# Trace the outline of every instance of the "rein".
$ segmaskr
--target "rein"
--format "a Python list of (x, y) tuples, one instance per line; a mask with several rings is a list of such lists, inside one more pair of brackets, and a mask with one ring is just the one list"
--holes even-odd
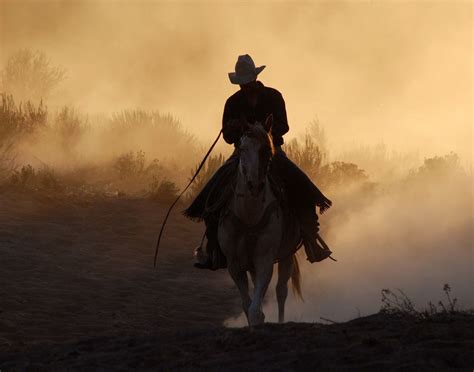
[(170, 214), (172, 210), (182, 196), (188, 189), (194, 181), (197, 176), (203, 167), (206, 161), (219, 139), (222, 133), (222, 128), (217, 137), (211, 146), (198, 167), (195, 173), (191, 179), (188, 184), (181, 192), (176, 199), (171, 205), (168, 210), (161, 227), (156, 246), (154, 258), (154, 267), (156, 267), (156, 264), (159, 247), (164, 229)]

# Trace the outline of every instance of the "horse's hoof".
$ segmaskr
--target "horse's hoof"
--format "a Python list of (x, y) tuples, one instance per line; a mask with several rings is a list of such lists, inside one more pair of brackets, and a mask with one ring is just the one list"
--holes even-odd
[(205, 254), (203, 248), (202, 250), (202, 246), (198, 246), (194, 251), (194, 256), (196, 260), (196, 263), (203, 265), (204, 265), (207, 263), (208, 259), (207, 255)]
[(263, 312), (261, 311), (257, 311), (259, 312), (249, 312), (248, 321), (249, 319), (249, 324), (252, 328), (252, 326), (257, 326), (263, 324), (265, 320), (265, 316)]

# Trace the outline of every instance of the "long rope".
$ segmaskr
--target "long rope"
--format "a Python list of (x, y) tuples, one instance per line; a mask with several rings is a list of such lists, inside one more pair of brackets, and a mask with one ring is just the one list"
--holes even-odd
[(222, 133), (222, 130), (220, 130), (219, 134), (211, 146), (198, 167), (195, 173), (191, 179), (188, 184), (182, 191), (171, 205), (168, 210), (161, 227), (156, 246), (154, 258), (154, 267), (156, 267), (156, 264), (159, 247), (163, 232), (169, 216), (173, 208), (177, 203), (182, 196), (188, 189), (194, 181), (204, 165), (208, 157), (212, 151), (219, 139)]

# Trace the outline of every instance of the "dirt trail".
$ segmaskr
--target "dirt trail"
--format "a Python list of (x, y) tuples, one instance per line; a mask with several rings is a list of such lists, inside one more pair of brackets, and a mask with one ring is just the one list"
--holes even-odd
[(301, 323), (266, 324), (251, 331), (247, 328), (235, 329), (216, 328), (210, 329), (187, 328), (174, 332), (157, 332), (153, 335), (147, 334), (100, 336), (84, 338), (78, 341), (54, 345), (39, 345), (30, 348), (24, 353), (10, 353), (0, 359), (0, 368), (5, 371), (14, 370), (48, 371), (53, 370), (111, 370), (190, 371), (194, 370), (217, 371), (349, 371), (357, 370), (368, 371), (424, 371), (471, 370), (474, 365), (474, 316), (465, 314), (435, 317), (428, 321), (421, 321), (383, 314), (378, 314), (339, 324), (329, 325)]
[(380, 314), (343, 323), (330, 325), (301, 323), (267, 324), (252, 331), (248, 329), (225, 329), (222, 325), (223, 320), (239, 312), (239, 296), (225, 271), (213, 272), (200, 271), (193, 268), (192, 250), (201, 237), (203, 226), (187, 221), (176, 212), (172, 217), (160, 252), (158, 270), (152, 269), (153, 251), (157, 231), (164, 213), (163, 207), (145, 200), (112, 198), (68, 199), (33, 198), (18, 195), (0, 198), (0, 370), (81, 370), (284, 370), (443, 370), (463, 367), (467, 370), (474, 368), (474, 316), (466, 314), (439, 317), (423, 322)]
[(18, 195), (0, 198), (0, 330), (0, 350), (19, 348), (32, 343), (51, 342), (62, 342), (86, 336), (107, 334), (113, 332), (148, 332), (183, 329), (189, 326), (219, 326), (226, 317), (235, 313), (238, 308), (237, 296), (232, 284), (225, 272), (208, 272), (192, 268), (192, 251), (201, 237), (203, 226), (186, 220), (177, 212), (171, 217), (160, 252), (158, 269), (152, 268), (155, 239), (164, 213), (163, 206), (145, 200), (105, 198), (59, 200), (46, 198), (33, 198)]

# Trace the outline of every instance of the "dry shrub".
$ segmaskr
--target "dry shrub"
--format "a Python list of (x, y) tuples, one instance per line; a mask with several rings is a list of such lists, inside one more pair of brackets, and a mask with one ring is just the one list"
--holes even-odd
[(129, 151), (137, 148), (141, 148), (153, 157), (158, 157), (162, 159), (173, 159), (182, 164), (188, 164), (192, 161), (199, 155), (200, 151), (196, 144), (196, 139), (184, 129), (180, 122), (168, 114), (163, 115), (157, 111), (148, 111), (138, 109), (134, 110), (126, 110), (112, 115), (103, 131), (101, 142), (109, 144), (113, 143), (115, 148), (119, 148), (123, 151)]
[(452, 152), (443, 156), (437, 156), (430, 158), (425, 158), (423, 165), (416, 170), (410, 172), (409, 179), (420, 179), (427, 180), (435, 178), (449, 178), (463, 173), (460, 163), (459, 156), (455, 153)]
[[(399, 183), (399, 187), (405, 194), (417, 198), (425, 198), (432, 197), (439, 198), (440, 202), (445, 201), (450, 208), (455, 208), (452, 202), (452, 193), (458, 193), (465, 189), (472, 189), (472, 177), (465, 172), (460, 165), (458, 154), (453, 153), (442, 156), (435, 156), (431, 158), (426, 158), (421, 166), (413, 170)], [(472, 198), (472, 194), (465, 194), (466, 201)]]
[(288, 157), (310, 177), (319, 186), (325, 189), (333, 189), (366, 183), (369, 179), (365, 171), (356, 164), (348, 162), (336, 161), (329, 163), (327, 162), (328, 156), (322, 149), (323, 145), (325, 148), (325, 137), (324, 132), (318, 122), (313, 122), (307, 131), (302, 140), (294, 139), (285, 145), (285, 151)]
[(449, 284), (444, 284), (443, 289), (445, 296), (445, 300), (439, 300), (436, 305), (430, 301), (427, 308), (417, 308), (412, 300), (408, 297), (406, 293), (400, 289), (393, 291), (389, 289), (384, 289), (381, 291), (382, 299), (381, 298), (382, 303), (381, 312), (409, 317), (414, 317), (420, 319), (429, 319), (435, 316), (446, 315), (463, 312), (472, 312), (470, 311), (463, 311), (459, 306), (457, 298), (453, 298), (451, 295), (451, 288)]
[[(194, 198), (201, 191), (205, 185), (217, 170), (224, 164), (225, 160), (224, 156), (221, 154), (217, 155), (210, 155), (200, 172), (195, 179), (193, 183), (190, 187), (187, 197), (190, 199)], [(196, 172), (198, 168), (199, 164), (197, 164), (193, 169), (190, 176), (189, 180), (193, 177)]]
[(314, 119), (308, 126), (304, 135), (300, 138), (293, 139), (286, 144), (285, 143), (284, 149), (288, 157), (304, 171), (309, 177), (313, 179), (320, 174), (321, 167), (328, 162), (328, 152), (327, 141), (325, 131), (318, 119)]
[(328, 148), (326, 132), (323, 126), (320, 122), (318, 118), (317, 118), (310, 122), (306, 130), (306, 135), (311, 137), (313, 142), (315, 142), (317, 146), (320, 150), (323, 155), (326, 161), (329, 156), (329, 148)]
[(47, 114), (47, 109), (41, 102), (36, 106), (30, 102), (23, 103), (16, 105), (12, 95), (1, 94), (0, 111), (0, 184), (3, 184), (9, 178), (16, 167), (15, 163), (18, 144), (22, 141), (37, 133), (46, 126)]
[(125, 179), (142, 176), (145, 172), (145, 153), (141, 150), (134, 153), (133, 151), (120, 155), (113, 163), (113, 167), (117, 174), (120, 179)]
[(16, 105), (12, 95), (1, 94), (0, 115), (0, 143), (10, 140), (16, 141), (27, 136), (37, 132), (46, 127), (48, 114), (47, 109), (41, 101), (38, 105), (35, 105), (29, 101)]
[(130, 151), (119, 156), (112, 162), (112, 166), (119, 179), (130, 179), (151, 178), (162, 175), (166, 172), (164, 166), (160, 163), (158, 159), (153, 159), (147, 166), (146, 156), (145, 152), (141, 150), (134, 152)]
[(154, 177), (153, 181), (150, 183), (148, 195), (151, 199), (160, 202), (167, 203), (171, 203), (178, 197), (179, 190), (175, 183), (166, 179), (161, 180), (157, 177)]
[(326, 154), (323, 153), (312, 136), (308, 133), (306, 133), (302, 141), (295, 139), (292, 140), (285, 145), (285, 151), (288, 157), (306, 173), (311, 179), (315, 179), (320, 173), (322, 167), (326, 159)]
[(88, 117), (71, 106), (64, 106), (54, 113), (49, 115), (51, 119), (35, 132), (36, 136), (30, 136), (21, 141), (21, 146), (20, 151), (27, 154), (31, 157), (24, 160), (30, 162), (39, 159), (43, 162), (49, 164), (54, 164), (55, 167), (61, 166), (62, 167), (79, 166), (78, 162), (84, 158), (85, 149), (82, 146), (92, 139), (86, 136), (93, 130), (89, 123)]
[(321, 168), (318, 180), (323, 187), (327, 187), (331, 189), (363, 184), (363, 183), (368, 182), (369, 179), (364, 170), (359, 168), (356, 164), (337, 161), (322, 166)]
[(73, 195), (78, 197), (95, 195), (106, 196), (120, 196), (129, 195), (135, 197), (148, 197), (161, 202), (168, 202), (176, 197), (179, 190), (175, 183), (169, 180), (170, 171), (166, 169), (155, 159), (147, 164), (146, 157), (142, 150), (135, 153), (128, 153), (120, 156), (111, 164), (90, 165), (65, 169), (54, 169), (46, 165), (36, 168), (29, 164), (23, 166), (17, 170), (12, 171), (3, 186), (2, 191), (12, 191), (26, 193), (39, 193), (57, 196)]
[(21, 144), (31, 147), (33, 144), (35, 149), (39, 150), (43, 148), (51, 150), (62, 158), (66, 155), (69, 158), (74, 151), (80, 140), (88, 128), (87, 119), (82, 116), (72, 107), (64, 107), (58, 111), (52, 122), (48, 122), (48, 111), (41, 101), (37, 106), (29, 101), (16, 105), (13, 96), (9, 95), (2, 95), (0, 107), (0, 145), (7, 143), (13, 146), (17, 151)]
[(11, 176), (10, 181), (11, 186), (15, 188), (18, 191), (36, 191), (50, 193), (56, 193), (64, 191), (64, 187), (58, 174), (50, 167), (44, 166), (37, 170), (29, 164), (20, 168), (20, 170), (15, 170)]
[(60, 148), (65, 154), (70, 155), (74, 150), (86, 131), (90, 129), (86, 118), (79, 114), (73, 107), (65, 106), (56, 115), (52, 129), (55, 135), (56, 140)]
[[(201, 151), (195, 143), (194, 137), (185, 131), (180, 123), (170, 115), (162, 115), (156, 111), (128, 110), (115, 114), (111, 118), (101, 117), (102, 122), (91, 125), (88, 118), (70, 106), (62, 107), (48, 123), (48, 109), (41, 103), (35, 105), (30, 102), (16, 105), (11, 95), (2, 95), (0, 110), (0, 180), (7, 178), (16, 164), (12, 164), (16, 154), (19, 164), (47, 164), (64, 173), (64, 171), (71, 172), (73, 168), (103, 167), (102, 184), (108, 177), (110, 187), (123, 187), (130, 192), (137, 193), (138, 189), (147, 190), (154, 175), (160, 172), (160, 179), (170, 178), (169, 174), (162, 175), (163, 168), (173, 168), (173, 179), (178, 178), (178, 182), (185, 182), (185, 170), (193, 163)], [(153, 159), (160, 158), (160, 163), (156, 160), (146, 164), (143, 157), (145, 152)], [(134, 152), (137, 148), (142, 149), (142, 154)], [(91, 180), (84, 179), (84, 185)], [(85, 177), (89, 177), (88, 173), (83, 173)]]
[(111, 174), (104, 170), (102, 174), (109, 174), (107, 181), (108, 188), (113, 188), (122, 193), (131, 194), (142, 197), (149, 197), (155, 200), (166, 202), (175, 198), (179, 189), (174, 182), (169, 181), (175, 171), (164, 165), (157, 159), (147, 162), (145, 152), (141, 150), (134, 152), (128, 152), (121, 155), (112, 162), (113, 173)]
[(2, 82), (3, 90), (10, 93), (23, 100), (32, 99), (46, 99), (57, 86), (60, 82), (64, 80), (66, 74), (64, 69), (58, 66), (52, 65), (50, 61), (43, 52), (39, 51), (34, 52), (28, 49), (21, 49), (8, 58), (4, 69), (2, 72)]
[(390, 151), (385, 144), (380, 143), (373, 145), (358, 145), (351, 148), (347, 149), (342, 153), (337, 155), (338, 160), (354, 163), (363, 168), (374, 179), (378, 181), (383, 181), (384, 183), (393, 182), (405, 176), (407, 171), (419, 164), (420, 160), (418, 152), (403, 153), (395, 151)]
[(13, 142), (0, 142), (0, 186), (6, 181), (11, 174), (15, 168), (15, 157), (13, 151)]
[(11, 182), (14, 186), (18, 186), (21, 189), (25, 189), (29, 188), (33, 186), (35, 182), (36, 174), (35, 170), (30, 164), (23, 166), (19, 171), (15, 171), (12, 176), (11, 178)]

